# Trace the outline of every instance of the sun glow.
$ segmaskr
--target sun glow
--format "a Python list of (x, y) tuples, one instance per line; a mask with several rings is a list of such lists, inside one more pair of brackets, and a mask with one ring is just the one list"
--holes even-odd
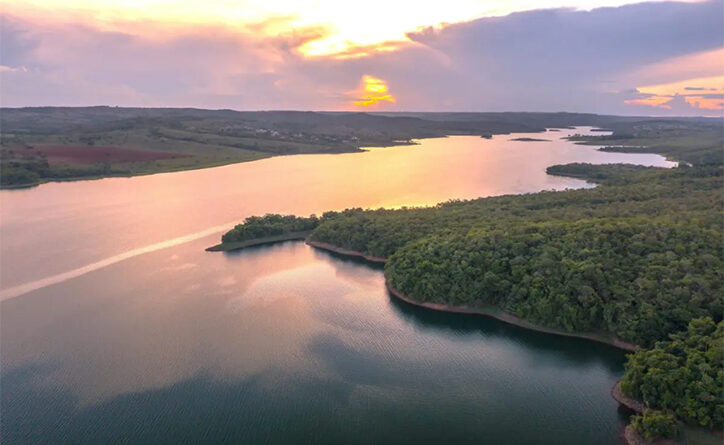
[(389, 94), (389, 88), (384, 80), (369, 75), (365, 75), (364, 74), (360, 88), (353, 94), (360, 95), (359, 99), (353, 102), (354, 105), (364, 107), (371, 107), (376, 106), (381, 102), (388, 102), (395, 103), (396, 101), (395, 97)]
[[(301, 43), (297, 50), (306, 57), (330, 56), (342, 58), (361, 57), (380, 51), (390, 51), (401, 45), (410, 43), (407, 33), (426, 27), (441, 27), (449, 23), (463, 22), (486, 16), (502, 16), (513, 12), (543, 8), (570, 7), (570, 0), (449, 0), (445, 2), (422, 2), (415, 0), (368, 0), (361, 2), (330, 0), (299, 1), (295, 0), (207, 0), (201, 1), (157, 0), (0, 0), (0, 5), (6, 13), (41, 20), (60, 20), (81, 22), (97, 28), (127, 32), (130, 28), (135, 33), (161, 33), (165, 29), (190, 25), (217, 26), (271, 36), (313, 29), (320, 31), (317, 35)], [(601, 6), (615, 6), (636, 2), (632, 0), (580, 0), (576, 2), (577, 9), (590, 9)]]

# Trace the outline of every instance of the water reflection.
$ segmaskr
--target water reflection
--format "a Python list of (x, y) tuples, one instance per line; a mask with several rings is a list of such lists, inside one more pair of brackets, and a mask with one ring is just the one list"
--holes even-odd
[[(56, 442), (59, 433), (70, 441), (103, 441), (116, 434), (147, 443), (185, 438), (190, 444), (205, 431), (204, 441), (281, 441), (301, 437), (320, 440), (352, 441), (373, 425), (381, 437), (400, 442), (443, 440), (442, 432), (426, 423), (435, 418), (455, 433), (469, 431), (463, 442), (488, 434), (500, 438), (512, 434), (525, 443), (527, 432), (516, 433), (522, 416), (531, 431), (545, 424), (551, 433), (537, 443), (555, 443), (563, 437), (615, 437), (620, 420), (607, 391), (620, 371), (622, 354), (602, 346), (531, 333), (480, 317), (441, 314), (407, 306), (387, 296), (381, 270), (353, 260), (342, 261), (295, 241), (226, 255), (202, 251), (211, 240), (201, 240), (138, 257), (54, 286), (2, 303), (2, 380), (3, 434), (9, 444), (29, 433)], [(549, 412), (565, 412), (565, 420)]]
[(418, 307), (395, 298), (388, 292), (390, 305), (398, 315), (422, 331), (436, 332), (459, 336), (471, 336), (485, 340), (503, 338), (526, 349), (531, 349), (541, 353), (535, 357), (536, 365), (540, 365), (540, 360), (557, 363), (561, 361), (583, 365), (593, 364), (604, 366), (613, 374), (622, 371), (625, 355), (620, 349), (599, 344), (595, 348), (591, 348), (591, 342), (583, 339), (570, 338), (523, 329), (481, 315), (444, 313)]

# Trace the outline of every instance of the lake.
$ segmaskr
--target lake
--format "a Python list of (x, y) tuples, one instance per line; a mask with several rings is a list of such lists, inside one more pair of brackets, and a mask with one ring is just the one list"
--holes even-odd
[(282, 157), (209, 169), (138, 177), (46, 184), (27, 190), (0, 191), (0, 290), (2, 443), (371, 443), (619, 443), (626, 415), (608, 393), (623, 371), (624, 353), (608, 346), (527, 331), (482, 317), (435, 313), (401, 303), (387, 295), (381, 268), (317, 251), (297, 241), (228, 253), (208, 253), (203, 249), (217, 242), (222, 231), (247, 216), (272, 212), (304, 215), (349, 207), (394, 207), (435, 204), (441, 200), (592, 186), (582, 181), (545, 175), (545, 166), (567, 162), (627, 163), (673, 166), (659, 155), (607, 153), (561, 139), (568, 134), (590, 132), (590, 128), (531, 135), (553, 139), (549, 142), (516, 142), (509, 139), (528, 135), (500, 135), (489, 139), (467, 136), (421, 140), (419, 145), (369, 149), (363, 153)]

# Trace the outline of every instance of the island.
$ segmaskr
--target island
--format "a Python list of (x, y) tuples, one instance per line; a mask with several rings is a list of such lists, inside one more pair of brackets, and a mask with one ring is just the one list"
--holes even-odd
[(549, 142), (552, 140), (548, 139), (544, 139), (528, 137), (518, 137), (520, 138), (516, 138), (510, 139), (510, 141), (529, 142)]
[[(450, 201), (433, 207), (402, 209), (351, 209), (323, 214), (306, 239), (311, 246), (384, 263), (386, 285), (392, 298), (432, 310), (481, 314), (532, 330), (604, 342), (634, 353), (629, 356), (621, 382), (614, 391), (619, 400), (636, 401), (640, 413), (632, 417), (627, 438), (644, 442), (702, 430), (719, 438), (724, 422), (721, 383), (724, 376), (724, 345), (722, 337), (724, 306), (724, 252), (721, 247), (724, 231), (724, 201), (721, 190), (724, 168), (721, 157), (722, 131), (703, 131), (696, 125), (663, 127), (656, 123), (659, 140), (652, 137), (647, 125), (626, 128), (628, 140), (636, 144), (654, 140), (649, 151), (662, 153), (681, 162), (679, 167), (669, 169), (619, 165), (572, 164), (549, 167), (548, 172), (598, 182), (596, 188)], [(673, 144), (668, 143), (666, 127), (674, 133)], [(611, 136), (593, 136), (597, 138), (622, 138), (616, 132)], [(677, 137), (689, 141), (678, 146)]]

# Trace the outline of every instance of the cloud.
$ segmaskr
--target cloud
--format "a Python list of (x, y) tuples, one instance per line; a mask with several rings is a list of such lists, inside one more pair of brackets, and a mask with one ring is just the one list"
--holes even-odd
[(76, 23), (40, 24), (22, 18), (3, 16), (3, 63), (12, 69), (22, 66), (26, 67), (25, 73), (3, 72), (3, 105), (74, 105), (105, 104), (156, 106), (185, 106), (250, 108), (300, 105), (316, 96), (311, 90), (299, 90), (293, 95), (288, 91), (282, 91), (275, 85), (284, 78), (283, 72), (299, 57), (296, 51), (299, 46), (318, 37), (323, 32), (320, 28), (300, 29), (270, 37), (260, 38), (243, 30), (197, 27), (192, 30), (155, 37), (137, 35), (131, 32), (107, 31)]
[(11, 67), (3, 65), (0, 65), (0, 72), (27, 72), (27, 67), (23, 66), (15, 67)]
[[(454, 83), (459, 108), (471, 109), (475, 100), (479, 109), (520, 109), (619, 112), (626, 110), (617, 92), (643, 84), (632, 73), (644, 66), (721, 48), (722, 44), (722, 1), (695, 4), (681, 3), (638, 4), (616, 8), (596, 9), (588, 12), (564, 9), (523, 12), (500, 18), (486, 18), (437, 30), (428, 30), (410, 35), (415, 41), (445, 55), (451, 68), (447, 74)], [(668, 73), (660, 72), (658, 79), (665, 80)], [(438, 86), (447, 84), (441, 78)]]
[[(14, 71), (2, 70), (2, 103), (7, 106), (34, 105), (91, 105), (192, 106), (213, 108), (338, 110), (351, 108), (350, 92), (364, 103), (366, 93), (356, 88), (365, 74), (394, 88), (394, 102), (382, 99), (388, 109), (432, 111), (486, 111), (491, 110), (578, 111), (620, 114), (701, 113), (700, 106), (713, 104), (703, 90), (681, 90), (697, 94), (698, 100), (682, 98), (687, 107), (669, 103), (670, 108), (656, 108), (640, 101), (654, 96), (640, 96), (641, 86), (683, 81), (720, 74), (724, 45), (721, 32), (724, 24), (722, 0), (694, 3), (648, 3), (585, 11), (569, 9), (538, 10), (471, 21), (409, 33), (410, 43), (390, 42), (383, 49), (362, 47), (338, 56), (305, 57), (298, 49), (330, 31), (316, 26), (268, 35), (264, 24), (234, 28), (216, 26), (173, 29), (151, 35), (135, 33), (138, 24), (109, 31), (78, 23), (35, 23), (31, 18), (4, 16), (2, 30), (3, 65)], [(284, 17), (267, 26), (283, 29)], [(690, 81), (686, 87), (706, 87)]]
[(358, 90), (352, 93), (358, 98), (352, 102), (355, 106), (366, 107), (374, 107), (378, 105), (382, 102), (396, 103), (396, 99), (390, 94), (386, 81), (369, 75), (363, 75), (360, 86)]
[[(690, 108), (701, 110), (724, 110), (721, 99), (724, 95), (724, 76), (714, 76), (667, 83), (640, 87), (633, 93), (633, 98), (623, 101), (629, 105), (642, 105), (661, 108), (669, 110), (686, 110)], [(700, 85), (696, 87), (688, 86), (692, 84)]]

